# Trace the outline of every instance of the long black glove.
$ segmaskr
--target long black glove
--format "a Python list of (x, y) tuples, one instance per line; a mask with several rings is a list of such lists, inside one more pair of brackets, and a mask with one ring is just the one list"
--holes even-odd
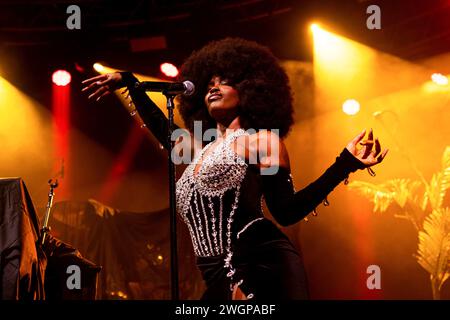
[(315, 209), (340, 182), (347, 178), (349, 174), (359, 169), (365, 168), (365, 165), (351, 154), (347, 149), (344, 149), (336, 159), (335, 163), (328, 168), (318, 179), (303, 189), (297, 192), (294, 191), (293, 183), (291, 175), (288, 169), (280, 167), (277, 173), (273, 175), (261, 175), (265, 200), (269, 210), (277, 222), (284, 226), (292, 225), (302, 219)]
[[(135, 84), (140, 81), (130, 72), (119, 72), (122, 76), (122, 81), (118, 85), (118, 87), (124, 87), (126, 86), (140, 116), (148, 128), (166, 150), (168, 149), (168, 143), (167, 139), (168, 133), (168, 119), (162, 111), (147, 95), (144, 91), (136, 88)], [(174, 130), (178, 128), (178, 126), (174, 125)]]

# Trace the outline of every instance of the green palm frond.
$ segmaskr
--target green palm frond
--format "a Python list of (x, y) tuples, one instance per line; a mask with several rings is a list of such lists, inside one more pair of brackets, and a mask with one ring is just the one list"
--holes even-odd
[(354, 181), (349, 183), (348, 187), (356, 190), (366, 197), (372, 202), (374, 203), (374, 212), (381, 211), (379, 212), (384, 212), (394, 200), (394, 196), (392, 192), (388, 190), (382, 185), (376, 185), (371, 183), (360, 181)]
[(418, 262), (426, 271), (430, 273), (430, 278), (432, 283), (436, 288), (438, 292), (441, 288), (442, 284), (447, 280), (450, 275), (450, 269), (449, 265), (450, 261), (450, 208), (441, 208), (435, 210), (425, 219), (423, 231), (419, 231), (419, 244), (416, 258)]
[(433, 175), (429, 185), (426, 188), (422, 204), (422, 208), (425, 210), (428, 202), (429, 202), (432, 210), (442, 207), (443, 201), (446, 193), (450, 186), (450, 147), (446, 147), (442, 159), (442, 166), (441, 171)]
[(416, 199), (415, 195), (418, 189), (421, 185), (421, 182), (417, 181), (412, 181), (409, 179), (393, 179), (395, 180), (390, 180), (386, 183), (388, 188), (389, 188), (393, 191), (395, 200), (399, 205), (399, 206), (403, 208), (408, 200), (412, 200)]
[[(418, 262), (430, 275), (432, 290), (434, 299), (440, 299), (440, 288), (450, 276), (450, 208), (442, 208), (446, 193), (450, 187), (450, 145), (445, 150), (442, 159), (442, 169), (433, 175), (429, 183), (423, 179), (423, 175), (418, 171), (419, 176), (422, 177), (421, 181), (414, 181), (407, 179), (394, 179), (378, 185), (360, 181), (350, 182), (349, 187), (357, 190), (374, 203), (374, 211), (385, 212), (391, 203), (396, 202), (402, 209), (402, 213), (394, 216), (410, 220), (419, 232), (419, 244), (416, 256)], [(430, 207), (431, 212), (424, 221), (422, 230), (422, 218), (427, 212)], [(418, 192), (420, 186), (423, 186), (423, 194)]]
[(413, 181), (409, 179), (394, 179), (378, 185), (361, 181), (350, 182), (349, 187), (355, 189), (362, 194), (367, 197), (370, 201), (374, 203), (374, 212), (378, 211), (382, 212), (386, 211), (389, 206), (392, 202), (396, 202), (402, 209), (408, 200), (417, 201), (416, 191), (420, 187), (421, 183), (418, 181)]

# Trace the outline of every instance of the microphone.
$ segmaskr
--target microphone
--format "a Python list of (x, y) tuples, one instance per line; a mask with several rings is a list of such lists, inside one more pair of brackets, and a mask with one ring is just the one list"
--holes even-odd
[(191, 81), (177, 82), (164, 82), (146, 81), (141, 82), (136, 82), (135, 88), (147, 91), (156, 92), (162, 92), (165, 94), (169, 94), (173, 95), (182, 94), (188, 96), (192, 95), (195, 91), (195, 86)]

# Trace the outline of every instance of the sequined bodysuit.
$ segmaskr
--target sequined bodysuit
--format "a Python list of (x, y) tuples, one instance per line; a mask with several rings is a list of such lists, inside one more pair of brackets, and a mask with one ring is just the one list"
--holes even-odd
[(211, 145), (206, 145), (196, 158), (186, 169), (177, 184), (177, 210), (188, 227), (193, 244), (195, 255), (200, 256), (212, 256), (226, 253), (231, 254), (232, 228), (234, 217), (239, 205), (241, 186), (248, 167), (244, 160), (240, 157), (230, 148), (230, 144), (239, 136), (246, 134), (244, 130), (240, 129), (226, 137), (203, 161), (199, 171), (194, 173), (197, 164)]

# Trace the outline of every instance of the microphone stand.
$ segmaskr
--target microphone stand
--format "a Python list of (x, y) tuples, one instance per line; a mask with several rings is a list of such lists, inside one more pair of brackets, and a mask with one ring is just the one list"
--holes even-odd
[(49, 231), (50, 233), (50, 228), (48, 225), (50, 214), (51, 209), (53, 204), (54, 194), (55, 196), (54, 189), (58, 187), (58, 180), (53, 181), (51, 178), (48, 182), (50, 188), (48, 196), (48, 201), (45, 214), (43, 226), (41, 230), (41, 245), (43, 246), (45, 243), (46, 237), (48, 233)]
[(167, 138), (168, 154), (169, 184), (170, 221), (170, 249), (171, 289), (172, 300), (179, 300), (178, 269), (177, 235), (177, 229), (176, 225), (177, 221), (176, 210), (176, 194), (175, 171), (175, 166), (171, 158), (174, 143), (171, 139), (174, 125), (174, 99), (175, 95), (171, 94), (166, 91), (161, 92), (166, 96), (168, 113), (168, 134)]

